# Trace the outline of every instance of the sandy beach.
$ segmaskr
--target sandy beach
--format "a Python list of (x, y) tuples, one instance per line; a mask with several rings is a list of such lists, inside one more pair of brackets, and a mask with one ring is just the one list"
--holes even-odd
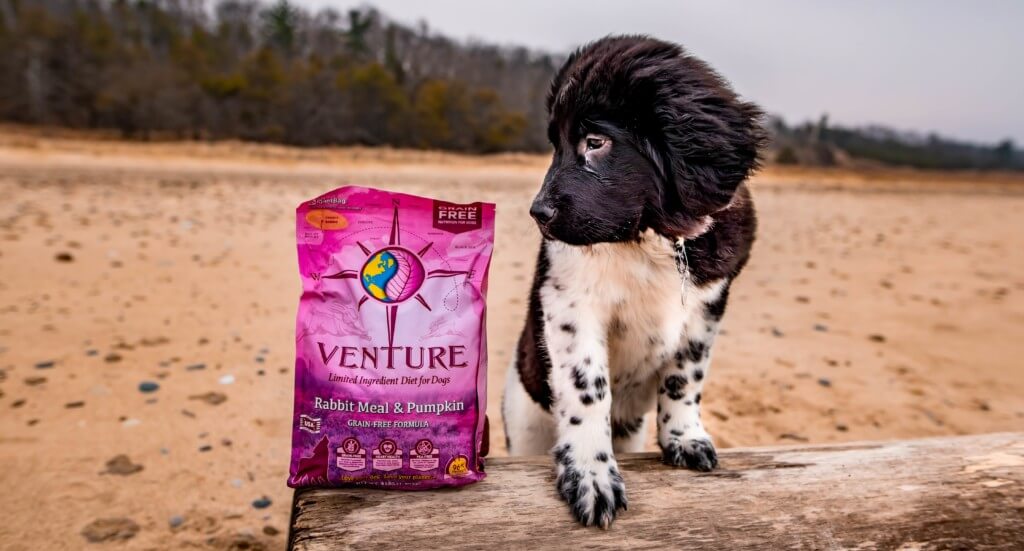
[[(292, 493), (285, 485), (290, 450), (294, 314), (299, 295), (292, 219), (297, 203), (349, 182), (461, 202), (488, 200), (498, 205), (497, 237), (489, 290), (491, 454), (504, 454), (500, 412), (501, 384), (522, 322), (539, 234), (526, 212), (546, 167), (546, 157), (523, 155), (479, 157), (369, 149), (296, 149), (246, 144), (135, 144), (7, 130), (0, 131), (0, 430), (0, 548), (14, 550), (95, 548), (152, 549), (283, 549)], [(1024, 429), (1024, 177), (883, 170), (834, 171), (768, 167), (752, 183), (761, 224), (751, 263), (735, 284), (704, 395), (704, 419), (720, 447), (921, 437)]]

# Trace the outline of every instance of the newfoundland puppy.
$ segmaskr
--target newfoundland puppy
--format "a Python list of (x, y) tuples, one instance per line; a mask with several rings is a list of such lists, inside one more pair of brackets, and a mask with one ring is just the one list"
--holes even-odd
[(765, 140), (759, 107), (741, 100), (712, 68), (674, 44), (643, 36), (613, 36), (591, 43), (572, 54), (555, 76), (547, 98), (548, 136), (554, 150), (552, 161), (530, 211), (543, 235), (525, 324), (506, 385), (503, 408), (509, 453), (516, 455), (552, 453), (557, 469), (556, 489), (581, 524), (608, 527), (628, 500), (614, 453), (643, 450), (646, 435), (644, 415), (656, 406), (657, 438), (665, 464), (708, 472), (717, 466), (716, 450), (701, 421), (702, 386), (708, 375), (711, 348), (726, 306), (730, 285), (746, 263), (755, 233), (755, 211), (745, 181), (757, 166), (759, 150)]

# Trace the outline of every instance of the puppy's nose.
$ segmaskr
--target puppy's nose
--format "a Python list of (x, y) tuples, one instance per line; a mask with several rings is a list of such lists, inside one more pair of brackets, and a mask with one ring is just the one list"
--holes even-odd
[(547, 224), (555, 215), (557, 211), (549, 205), (539, 201), (533, 203), (530, 210), (530, 215), (540, 224)]

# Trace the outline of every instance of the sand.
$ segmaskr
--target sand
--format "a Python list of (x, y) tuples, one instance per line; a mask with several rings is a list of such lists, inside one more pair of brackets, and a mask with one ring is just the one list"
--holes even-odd
[[(292, 405), (293, 322), (298, 293), (292, 215), (296, 203), (347, 182), (459, 201), (488, 200), (498, 204), (497, 245), (491, 272), (489, 321), (491, 366), (488, 408), (494, 455), (502, 455), (501, 384), (523, 317), (539, 234), (525, 213), (547, 162), (540, 156), (510, 155), (484, 158), (365, 149), (300, 150), (243, 144), (134, 144), (6, 130), (0, 132), (0, 516), (0, 548), (16, 550), (94, 547), (145, 549), (279, 549), (285, 546), (291, 492), (286, 486)], [(720, 446), (903, 438), (1023, 429), (1024, 409), (1024, 180), (1004, 175), (940, 174), (890, 170), (828, 171), (767, 168), (752, 184), (762, 223), (751, 263), (735, 286), (704, 395), (705, 419)]]

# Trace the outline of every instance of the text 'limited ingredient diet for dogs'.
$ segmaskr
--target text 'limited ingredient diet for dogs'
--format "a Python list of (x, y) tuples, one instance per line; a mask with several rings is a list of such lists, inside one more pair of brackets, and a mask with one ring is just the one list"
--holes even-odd
[(495, 205), (484, 203), (459, 204), (359, 187), (343, 187), (300, 205), (297, 210), (297, 248), (303, 291), (298, 310), (296, 337), (296, 376), (292, 456), (289, 483), (291, 487), (353, 485), (401, 489), (421, 489), (468, 484), (482, 479), (486, 394), (485, 294), (494, 234)]

